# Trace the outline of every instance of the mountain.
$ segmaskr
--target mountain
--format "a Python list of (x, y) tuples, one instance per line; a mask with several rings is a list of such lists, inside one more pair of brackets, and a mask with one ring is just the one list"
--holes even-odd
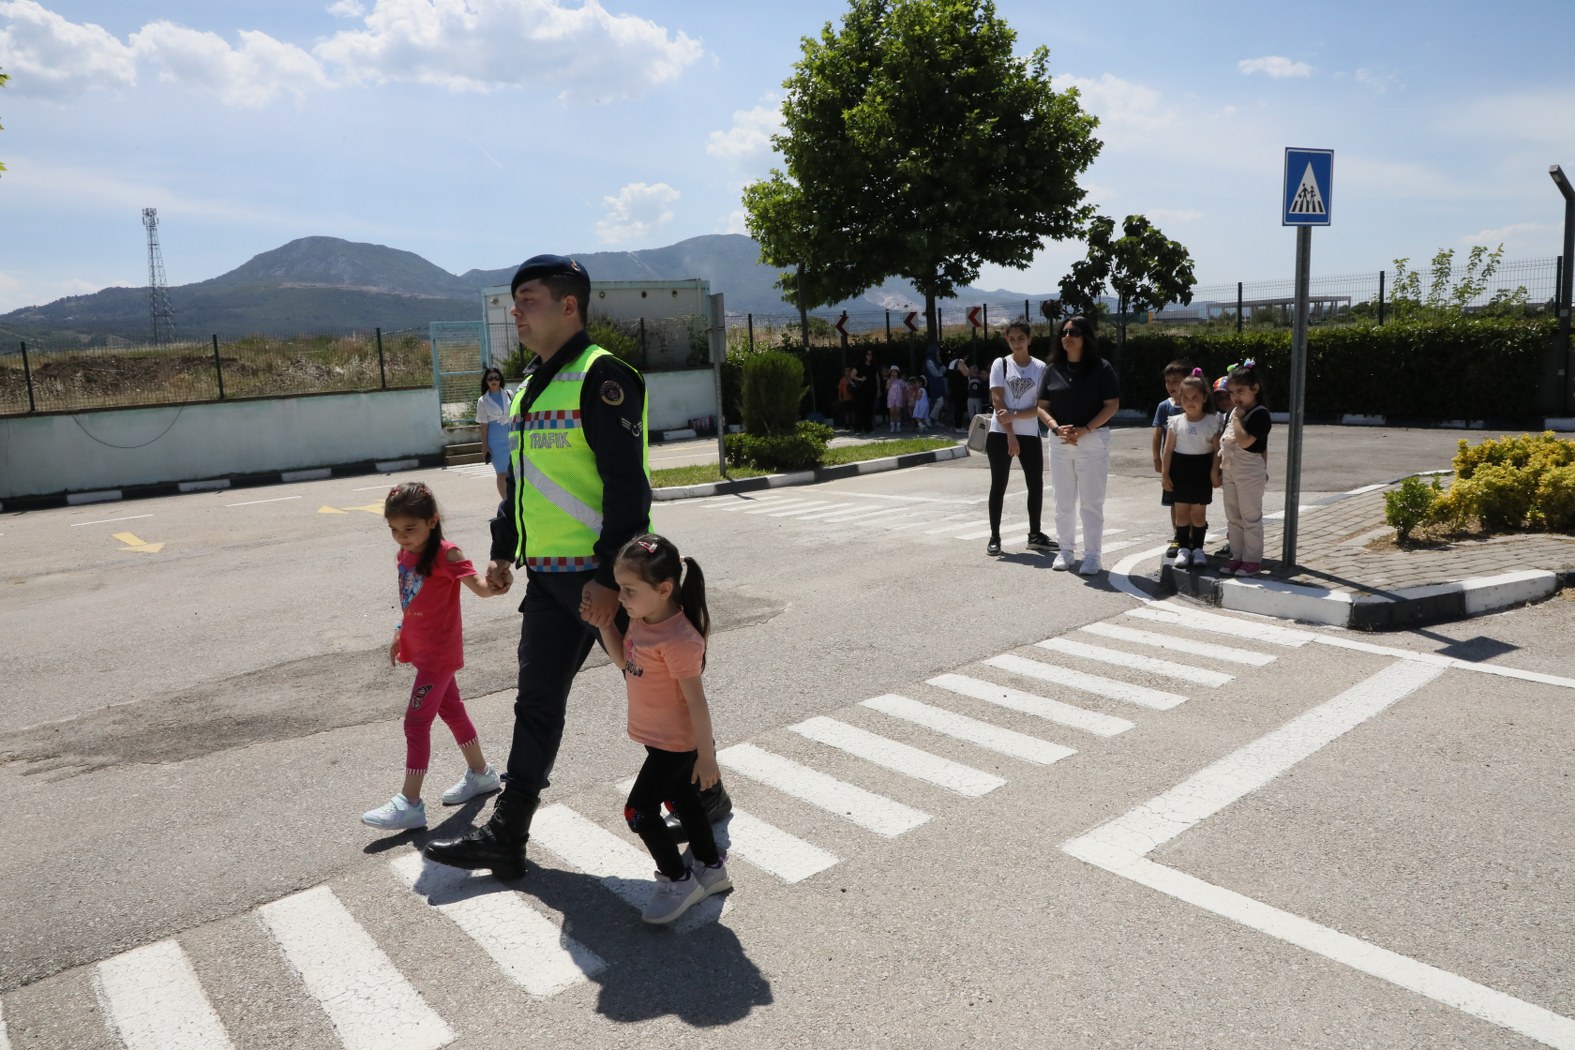
[[(508, 284), (517, 264), (495, 269), (472, 269), (457, 277), (412, 252), (317, 235), (298, 239), (256, 256), (235, 269), (209, 280), (168, 288), (177, 334), (185, 338), (255, 334), (280, 335), (384, 328), (384, 332), (424, 326), (433, 321), (480, 319), (482, 289)], [(758, 245), (743, 235), (708, 235), (645, 251), (584, 253), (576, 255), (597, 282), (702, 278), (725, 296), (729, 312), (786, 318), (794, 313), (774, 286), (779, 272), (760, 263)], [(147, 289), (120, 287), (0, 314), (0, 335), (25, 339), (103, 343), (107, 336), (142, 341), (149, 327)], [(844, 309), (862, 327), (880, 323), (882, 312), (920, 308), (923, 302), (906, 282), (888, 281), (860, 298), (813, 312), (833, 319)], [(949, 317), (958, 317), (965, 306), (989, 302), (992, 322), (1021, 314), (1023, 302), (1045, 296), (964, 289), (958, 298), (942, 305)]]

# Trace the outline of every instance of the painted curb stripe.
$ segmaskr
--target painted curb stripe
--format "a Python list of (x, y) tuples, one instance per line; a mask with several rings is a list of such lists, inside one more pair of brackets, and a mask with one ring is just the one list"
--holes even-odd
[(941, 787), (967, 797), (978, 797), (1005, 785), (1007, 781), (995, 775), (958, 763), (831, 718), (817, 716), (787, 728), (807, 738), (856, 756), (883, 768)]
[(869, 791), (847, 783), (745, 742), (725, 749), (716, 755), (721, 765), (797, 799), (836, 815), (877, 834), (887, 837), (894, 837), (930, 821), (930, 815)]
[[(234, 1045), (213, 1009), (183, 949), (173, 940), (163, 940), (110, 958), (95, 966), (94, 985), (109, 1025), (128, 1050), (226, 1050)], [(0, 1029), (0, 1046), (8, 1045)]]
[(861, 701), (861, 705), (924, 727), (933, 731), (1015, 758), (1041, 765), (1048, 765), (1075, 754), (1074, 749), (974, 719), (894, 694), (887, 694)]

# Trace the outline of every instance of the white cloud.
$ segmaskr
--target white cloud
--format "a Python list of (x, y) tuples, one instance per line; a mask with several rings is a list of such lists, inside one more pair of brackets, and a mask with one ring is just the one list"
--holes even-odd
[(238, 50), (217, 34), (194, 30), (167, 22), (152, 22), (129, 38), (137, 54), (159, 69), (159, 79), (201, 86), (216, 93), (225, 104), (252, 109), (266, 105), (281, 94), (291, 94), (300, 100), (309, 89), (329, 86), (328, 79), (314, 58), (300, 48), (257, 31), (241, 31)]
[(648, 184), (641, 182), (624, 185), (617, 196), (604, 197), (603, 202), (607, 209), (607, 215), (595, 224), (597, 234), (605, 242), (616, 243), (644, 238), (672, 219), (673, 213), (670, 206), (681, 197), (679, 191), (664, 183)]
[(364, 5), (358, 0), (335, 0), (326, 7), (327, 13), (338, 17), (354, 19), (362, 17), (367, 13)]
[(744, 208), (731, 210), (726, 217), (724, 226), (719, 232), (727, 234), (739, 234), (748, 235), (747, 220), (747, 213)]
[(784, 129), (780, 101), (768, 105), (761, 105), (748, 110), (734, 111), (732, 127), (725, 131), (712, 131), (709, 135), (707, 153), (737, 163), (747, 163), (762, 159), (772, 151), (771, 137)]
[(1245, 75), (1262, 73), (1273, 78), (1301, 78), (1310, 77), (1314, 68), (1303, 62), (1296, 61), (1283, 56), (1264, 56), (1256, 58), (1246, 59), (1238, 61), (1238, 70)]
[(1156, 90), (1135, 82), (1127, 81), (1109, 74), (1105, 74), (1095, 79), (1070, 76), (1061, 78), (1064, 85), (1078, 88), (1083, 109), (1100, 119), (1100, 126), (1094, 133), (1102, 139), (1122, 139), (1129, 136), (1146, 137), (1146, 133), (1175, 125), (1178, 119), (1178, 111), (1162, 106), (1162, 95)]
[(1555, 86), (1544, 89), (1481, 97), (1464, 105), (1461, 110), (1443, 110), (1434, 124), (1442, 134), (1465, 137), (1479, 144), (1485, 140), (1512, 143), (1519, 148), (1533, 147), (1567, 149), (1570, 144), (1569, 115), (1575, 111), (1575, 88)]
[(1490, 249), (1502, 244), (1506, 258), (1558, 255), (1562, 232), (1562, 224), (1524, 222), (1483, 230), (1459, 237), (1457, 244), (1468, 246), (1487, 245)]
[(92, 282), (80, 279), (41, 280), (32, 275), (22, 275), (0, 271), (0, 314), (28, 307), (45, 305), (65, 297), (91, 294), (111, 285), (136, 287), (130, 280), (123, 280), (116, 282)]
[(1391, 88), (1403, 86), (1396, 75), (1359, 67), (1353, 75), (1356, 82), (1381, 94), (1386, 92)]
[(91, 87), (114, 87), (136, 83), (136, 63), (133, 49), (99, 25), (73, 23), (47, 10), (33, 0), (0, 0), (0, 16), (9, 22), (0, 32), (0, 52), (6, 70), (12, 77), (8, 90), (64, 101), (74, 100)]
[(514, 86), (555, 89), (560, 98), (596, 100), (634, 96), (676, 78), (704, 52), (700, 43), (681, 31), (673, 35), (652, 20), (607, 12), (597, 0), (570, 7), (561, 0), (377, 0), (361, 30), (339, 32), (315, 48), (318, 57), (339, 67), (347, 79), (359, 82), (411, 81), (460, 90), (482, 91)]

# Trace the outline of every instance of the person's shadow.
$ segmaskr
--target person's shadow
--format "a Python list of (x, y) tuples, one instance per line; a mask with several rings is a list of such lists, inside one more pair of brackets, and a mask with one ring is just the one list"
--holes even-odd
[(531, 858), (525, 878), (505, 884), (487, 874), (460, 871), (423, 860), (412, 889), (435, 906), (505, 893), (533, 897), (542, 907), (525, 903), (534, 912), (556, 912), (564, 917), (558, 940), (587, 978), (601, 985), (597, 1011), (613, 1021), (632, 1023), (672, 1015), (695, 1027), (715, 1027), (742, 1020), (756, 1007), (774, 1002), (770, 984), (745, 952), (736, 934), (721, 922), (725, 896), (712, 897), (702, 902), (670, 927), (643, 924), (637, 912), (596, 876), (544, 867)]

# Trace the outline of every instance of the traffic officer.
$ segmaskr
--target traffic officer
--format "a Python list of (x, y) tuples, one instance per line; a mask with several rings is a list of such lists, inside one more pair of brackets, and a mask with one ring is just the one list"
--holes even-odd
[[(575, 259), (541, 254), (525, 261), (510, 281), (518, 340), (536, 355), (510, 408), (511, 468), (497, 516), (493, 519), (488, 581), (507, 590), (517, 564), (526, 568), (514, 728), (503, 790), (487, 823), (458, 839), (431, 842), (424, 851), (429, 860), (467, 869), (488, 869), (501, 878), (521, 877), (530, 822), (549, 779), (561, 741), (570, 686), (605, 624), (627, 629), (613, 574), (614, 555), (630, 538), (648, 531), (651, 494), (648, 463), (646, 389), (638, 371), (592, 342), (585, 331), (590, 288), (587, 272)], [(725, 792), (713, 792), (706, 809), (714, 821), (732, 810)]]

